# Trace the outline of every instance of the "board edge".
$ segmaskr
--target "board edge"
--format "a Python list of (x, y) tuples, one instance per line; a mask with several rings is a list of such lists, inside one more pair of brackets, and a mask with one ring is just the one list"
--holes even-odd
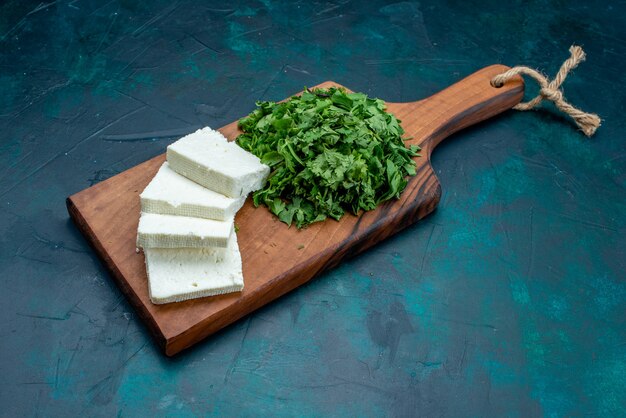
[(106, 253), (102, 244), (80, 212), (79, 206), (75, 202), (76, 196), (80, 195), (84, 190), (66, 198), (66, 206), (71, 219), (77, 228), (85, 238), (89, 244), (95, 251), (101, 263), (112, 276), (121, 293), (125, 296), (147, 326), (148, 330), (155, 338), (158, 345), (165, 351), (166, 347), (167, 339), (151, 314), (145, 309), (143, 304), (131, 287), (125, 284), (124, 280), (121, 279), (122, 274), (117, 267)]
[[(393, 236), (431, 214), (437, 209), (442, 193), (441, 185), (429, 161), (427, 166), (430, 170), (435, 182), (435, 187), (431, 195), (424, 199), (421, 205), (398, 214), (394, 222), (393, 231), (377, 239), (368, 239), (373, 235), (384, 232), (384, 228), (374, 226), (357, 239), (349, 244), (345, 242), (334, 247), (326, 249), (323, 254), (338, 254), (337, 258), (330, 255), (310, 277), (293, 281), (293, 285), (287, 286), (279, 291), (271, 301), (257, 306), (252, 301), (241, 301), (244, 305), (248, 302), (251, 309), (244, 309), (245, 313), (232, 320), (226, 319), (232, 313), (221, 311), (201, 321), (184, 331), (165, 339), (164, 353), (169, 357), (173, 357), (182, 352), (192, 347), (218, 332), (252, 314), (262, 307), (269, 306), (285, 295), (323, 274), (332, 270), (342, 262), (353, 258)], [(276, 285), (286, 280), (286, 276), (298, 277), (306, 270), (306, 266), (310, 266), (309, 260), (305, 260), (259, 288), (257, 292), (272, 293)], [(187, 336), (191, 336), (185, 344), (179, 342)], [(223, 324), (216, 327), (209, 326), (217, 323)]]

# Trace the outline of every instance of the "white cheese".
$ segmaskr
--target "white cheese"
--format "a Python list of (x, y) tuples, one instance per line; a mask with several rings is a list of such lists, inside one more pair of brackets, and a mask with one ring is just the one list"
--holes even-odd
[(192, 248), (205, 247), (227, 247), (234, 228), (234, 222), (232, 218), (226, 221), (221, 221), (190, 217), (142, 213), (139, 221), (137, 237), (137, 246), (143, 248), (179, 248), (188, 247)]
[(235, 233), (232, 238), (227, 249), (193, 248), (174, 249), (154, 248), (148, 248), (144, 250), (149, 284), (149, 294), (153, 303), (158, 304), (181, 301), (196, 298), (240, 291), (243, 289), (243, 279), (241, 258)]
[(235, 198), (245, 196), (252, 191), (262, 188), (270, 171), (268, 166), (261, 163), (258, 157), (244, 150), (233, 142), (229, 142), (221, 133), (206, 127), (184, 137), (167, 147), (167, 159), (171, 168), (178, 173), (204, 186), (224, 195)]
[(233, 199), (206, 188), (173, 171), (166, 161), (152, 180), (140, 195), (142, 212), (195, 217), (219, 220), (226, 220), (233, 217), (242, 206), (246, 197)]

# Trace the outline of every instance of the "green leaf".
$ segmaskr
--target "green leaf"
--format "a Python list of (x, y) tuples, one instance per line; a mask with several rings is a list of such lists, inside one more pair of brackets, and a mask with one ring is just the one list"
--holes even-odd
[(283, 103), (257, 102), (257, 109), (238, 123), (243, 132), (236, 140), (240, 146), (258, 156), (272, 171), (264, 188), (252, 194), (255, 207), (263, 203), (283, 222), (301, 227), (330, 218), (339, 220), (348, 210), (355, 214), (362, 210), (372, 210), (381, 202), (400, 196), (407, 184), (406, 175), (415, 175), (416, 166), (412, 158), (418, 155), (420, 148), (414, 145), (407, 148), (402, 137), (404, 133), (399, 120), (386, 112), (384, 101), (368, 98), (364, 93), (347, 93), (342, 89), (332, 87), (328, 89), (305, 89), (301, 96), (295, 96)]
[(284, 210), (286, 206), (285, 203), (279, 198), (277, 197), (270, 201), (268, 205), (269, 209), (275, 214), (278, 215)]
[(279, 152), (275, 151), (270, 151), (266, 153), (261, 157), (261, 162), (271, 167), (272, 167), (284, 161), (284, 157)]
[(331, 97), (332, 102), (338, 107), (346, 110), (350, 110), (352, 108), (353, 100), (347, 95), (338, 90), (335, 90)]

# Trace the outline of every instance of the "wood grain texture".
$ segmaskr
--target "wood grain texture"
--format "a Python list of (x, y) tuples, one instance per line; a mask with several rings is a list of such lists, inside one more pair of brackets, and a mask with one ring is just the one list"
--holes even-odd
[[(383, 240), (432, 212), (440, 200), (441, 188), (430, 164), (430, 154), (437, 144), (455, 132), (509, 109), (522, 99), (524, 87), (521, 79), (512, 80), (501, 88), (492, 88), (488, 82), (494, 75), (509, 69), (505, 66), (495, 65), (480, 70), (450, 87), (424, 100), (407, 103), (387, 103), (388, 110), (400, 119), (408, 137), (413, 137), (407, 144), (418, 144), (423, 148), (422, 157), (416, 158), (417, 174), (411, 178), (400, 199), (383, 204), (375, 210), (355, 216), (347, 215), (339, 222), (331, 220), (315, 224), (306, 229), (289, 228), (274, 217), (264, 208), (253, 208), (250, 198), (235, 218), (240, 229), (238, 236), (243, 262), (245, 288), (242, 292), (157, 306), (150, 302), (143, 254), (135, 251), (136, 230), (140, 211), (139, 195), (153, 177), (166, 156), (160, 155), (107, 180), (71, 196), (66, 200), (70, 216), (92, 245), (127, 297), (167, 355), (173, 355), (189, 347), (222, 328), (301, 285), (323, 271)], [(236, 121), (219, 129), (229, 139), (234, 139), (239, 133)], [(324, 82), (319, 87), (339, 86), (333, 82)]]

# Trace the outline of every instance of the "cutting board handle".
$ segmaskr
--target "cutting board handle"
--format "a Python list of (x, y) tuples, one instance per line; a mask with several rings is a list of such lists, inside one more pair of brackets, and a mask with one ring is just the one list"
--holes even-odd
[(518, 76), (506, 82), (502, 87), (496, 88), (491, 85), (491, 79), (496, 75), (508, 70), (510, 68), (503, 65), (493, 65), (482, 69), (430, 97), (419, 101), (407, 103), (394, 103), (389, 105), (394, 108), (394, 113), (401, 119), (408, 114), (417, 113), (420, 117), (414, 118), (417, 122), (406, 125), (402, 123), (408, 137), (413, 137), (406, 144), (417, 144), (422, 147), (424, 155), (429, 156), (433, 149), (445, 138), (462, 129), (497, 115), (513, 107), (522, 100), (524, 93), (524, 84), (522, 78)]

